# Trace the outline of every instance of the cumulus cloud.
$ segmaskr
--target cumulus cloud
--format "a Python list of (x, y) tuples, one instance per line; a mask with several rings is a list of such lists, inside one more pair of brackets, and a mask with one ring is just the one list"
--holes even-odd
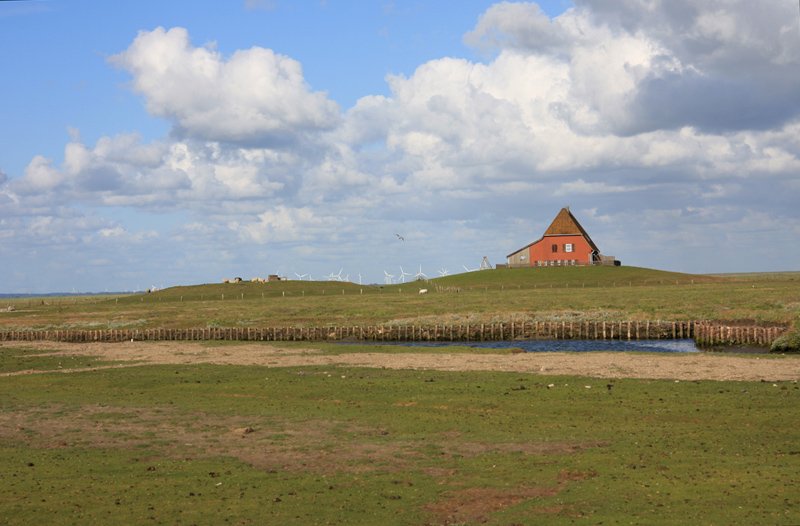
[(259, 213), (256, 220), (245, 223), (233, 222), (228, 225), (230, 229), (240, 234), (243, 239), (260, 243), (271, 241), (289, 241), (296, 242), (313, 239), (315, 235), (335, 225), (326, 225), (325, 220), (316, 216), (312, 209), (306, 207), (296, 208), (290, 208), (283, 206), (279, 206), (274, 209)]
[(494, 5), (481, 15), (475, 28), (464, 35), (464, 40), (467, 44), (488, 51), (495, 51), (503, 49), (519, 49), (527, 51), (560, 52), (568, 50), (572, 42), (558, 20), (552, 21), (536, 3), (521, 3), (504, 1)]
[(628, 135), (661, 129), (678, 129), (687, 125), (716, 133), (744, 129), (764, 129), (788, 123), (800, 114), (800, 101), (797, 97), (800, 81), (796, 74), (800, 59), (800, 49), (797, 45), (797, 6), (775, 0), (756, 4), (742, 0), (715, 0), (699, 3), (686, 0), (656, 0), (594, 1), (578, 0), (575, 7), (553, 20), (548, 19), (536, 4), (504, 2), (491, 7), (481, 17), (475, 29), (464, 37), (467, 43), (484, 49), (547, 56), (569, 65), (572, 93), (589, 104), (587, 108), (619, 135)]
[[(783, 3), (772, 1), (753, 6), (740, 0), (698, 2), (655, 0), (575, 1), (575, 7), (550, 20), (536, 4), (503, 2), (487, 9), (464, 40), (487, 54), (482, 61), (451, 57), (427, 61), (409, 75), (387, 75), (388, 95), (366, 95), (344, 112), (324, 94), (307, 86), (299, 62), (259, 47), (223, 56), (210, 45), (195, 48), (182, 28), (143, 31), (113, 62), (128, 71), (149, 112), (173, 123), (170, 135), (148, 143), (135, 134), (108, 136), (87, 145), (73, 129), (61, 162), (36, 155), (20, 177), (0, 177), (0, 251), (23, 246), (45, 246), (48, 237), (104, 253), (101, 259), (114, 261), (121, 246), (158, 246), (165, 254), (194, 253), (169, 269), (184, 272), (200, 257), (204, 267), (226, 273), (238, 261), (303, 261), (313, 252), (315, 265), (338, 266), (363, 262), (363, 246), (376, 247), (370, 266), (413, 264), (394, 242), (400, 228), (416, 255), (455, 268), (477, 265), (475, 239), (483, 253), (503, 255), (540, 235), (558, 208), (569, 204), (603, 249), (631, 263), (688, 270), (720, 271), (702, 260), (723, 252), (731, 263), (756, 246), (755, 232), (777, 232), (799, 222), (794, 197), (800, 189), (800, 110), (798, 97), (796, 29)], [(140, 229), (111, 218), (121, 207), (145, 223)], [(664, 241), (672, 241), (669, 254), (650, 261)], [(748, 259), (752, 267), (765, 260), (760, 255)], [(691, 246), (693, 259), (681, 256)]]
[(303, 134), (333, 128), (339, 121), (339, 107), (322, 92), (313, 92), (305, 82), (300, 62), (260, 47), (238, 51), (228, 58), (224, 57), (210, 44), (204, 47), (195, 47), (190, 43), (188, 32), (183, 28), (176, 27), (168, 30), (162, 28), (140, 32), (129, 48), (111, 58), (111, 62), (131, 73), (133, 89), (144, 97), (148, 111), (154, 115), (171, 120), (179, 134), (205, 140), (235, 142), (274, 147), (285, 147), (302, 138)]

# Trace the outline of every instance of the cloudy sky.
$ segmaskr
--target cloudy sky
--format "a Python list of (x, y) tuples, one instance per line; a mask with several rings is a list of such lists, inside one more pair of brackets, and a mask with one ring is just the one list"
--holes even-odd
[(487, 257), (493, 263), (539, 237), (560, 208), (568, 205), (602, 250), (630, 265), (699, 273), (800, 270), (800, 9), (794, 0), (553, 0), (536, 3), (465, 0), (290, 0), (96, 2), (92, 0), (0, 2), (0, 292), (113, 291), (219, 281), (222, 277), (309, 274), (317, 280), (341, 269), (353, 281), (382, 282), (384, 271), (460, 272)]

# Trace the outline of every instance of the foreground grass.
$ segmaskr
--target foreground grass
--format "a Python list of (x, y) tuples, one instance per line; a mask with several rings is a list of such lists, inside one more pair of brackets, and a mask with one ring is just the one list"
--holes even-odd
[[(300, 282), (217, 284), (170, 288), (156, 293), (123, 297), (23, 299), (6, 301), (16, 310), (0, 313), (0, 328), (40, 328), (49, 329), (225, 327), (363, 325), (401, 323), (481, 323), (495, 321), (544, 319), (565, 320), (587, 319), (602, 320), (680, 320), (703, 319), (730, 321), (746, 320), (764, 323), (790, 323), (800, 317), (800, 273), (791, 273), (724, 277), (696, 276), (629, 267), (593, 267), (589, 268), (554, 268), (475, 272), (434, 280), (425, 284), (412, 283), (382, 287), (330, 282)], [(417, 290), (423, 285), (430, 292), (421, 296)]]
[(279, 369), (226, 366), (142, 366), (116, 370), (7, 377), (0, 383), (0, 514), (4, 524), (113, 522), (132, 524), (442, 524), (621, 523), (788, 524), (800, 522), (798, 489), (800, 392), (796, 383), (692, 382), (593, 379), (494, 373), (453, 373), (317, 367)]
[(27, 371), (67, 370), (109, 365), (112, 363), (85, 356), (66, 356), (54, 355), (50, 352), (27, 348), (5, 348), (0, 354), (0, 374)]

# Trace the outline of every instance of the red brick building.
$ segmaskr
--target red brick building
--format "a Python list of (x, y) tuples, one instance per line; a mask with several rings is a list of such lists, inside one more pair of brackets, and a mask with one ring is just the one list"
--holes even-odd
[(595, 265), (599, 264), (610, 265), (620, 265), (613, 256), (603, 256), (588, 234), (568, 209), (563, 207), (540, 239), (531, 243), (506, 256), (508, 268), (554, 266)]

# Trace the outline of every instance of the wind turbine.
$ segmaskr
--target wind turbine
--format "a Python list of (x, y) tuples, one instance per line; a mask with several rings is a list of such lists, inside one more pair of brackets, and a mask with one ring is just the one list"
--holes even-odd
[(428, 277), (423, 272), (420, 264), (418, 273), (416, 274), (415, 275), (415, 279), (418, 281), (422, 280), (426, 280)]
[(413, 276), (411, 275), (413, 274), (404, 272), (404, 271), (401, 265), (400, 268), (400, 272), (401, 270), (400, 278), (400, 282), (404, 284), (404, 280), (405, 276)]
[(444, 277), (449, 275), (449, 271), (445, 268), (443, 268), (438, 271), (438, 272), (441, 277)]
[(466, 272), (472, 272), (478, 270), (477, 268), (475, 269), (471, 269), (467, 267), (465, 266), (467, 265), (462, 265), (462, 266)]
[(393, 282), (394, 275), (390, 274), (386, 271), (384, 270), (385, 277), (384, 279), (384, 283), (387, 284), (392, 284)]
[(303, 279), (304, 278), (310, 274), (299, 274), (295, 272), (295, 274), (298, 278), (298, 280), (302, 281)]

